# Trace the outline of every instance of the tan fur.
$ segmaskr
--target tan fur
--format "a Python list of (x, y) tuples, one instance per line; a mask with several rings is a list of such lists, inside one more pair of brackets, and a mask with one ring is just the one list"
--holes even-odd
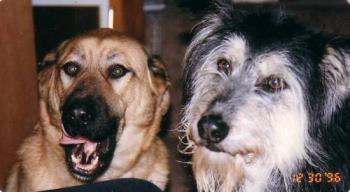
[[(166, 72), (160, 60), (155, 60), (153, 66), (148, 66), (147, 59), (150, 57), (142, 46), (137, 42), (117, 32), (107, 29), (100, 29), (77, 37), (61, 44), (57, 52), (48, 54), (44, 60), (48, 63), (53, 62), (55, 63), (39, 72), (40, 120), (34, 130), (33, 134), (24, 141), (18, 152), (18, 161), (13, 168), (7, 182), (6, 192), (27, 191), (37, 191), (72, 186), (82, 184), (70, 174), (65, 164), (63, 147), (58, 143), (61, 136), (61, 115), (60, 108), (69, 94), (78, 86), (86, 88), (86, 93), (98, 92), (104, 97), (112, 110), (122, 118), (120, 127), (117, 136), (117, 145), (112, 162), (106, 172), (96, 179), (99, 181), (120, 178), (140, 178), (152, 182), (162, 189), (167, 185), (169, 171), (167, 151), (165, 145), (157, 135), (160, 129), (160, 123), (169, 106), (169, 83), (166, 77), (162, 77), (159, 71)], [(119, 62), (132, 71), (128, 76), (117, 82), (111, 81), (105, 77), (108, 63), (106, 59), (106, 58), (117, 56)], [(83, 60), (85, 72), (73, 79), (65, 78), (60, 67), (71, 58)]]

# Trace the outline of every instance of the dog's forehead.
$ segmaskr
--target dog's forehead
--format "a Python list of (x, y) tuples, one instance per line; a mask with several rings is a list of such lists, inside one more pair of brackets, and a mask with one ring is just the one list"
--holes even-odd
[(63, 53), (60, 57), (60, 60), (72, 60), (93, 61), (100, 62), (104, 63), (104, 60), (106, 63), (113, 62), (121, 62), (127, 65), (132, 65), (129, 67), (139, 67), (138, 63), (143, 63), (147, 61), (147, 54), (143, 46), (131, 39), (124, 36), (113, 36), (106, 38), (102, 38), (94, 36), (88, 36), (75, 39), (68, 43), (68, 45), (64, 47)]
[(232, 35), (226, 39), (220, 47), (222, 56), (230, 60), (235, 65), (240, 65), (251, 64), (253, 63), (255, 67), (263, 76), (270, 75), (277, 72), (282, 72), (283, 69), (288, 66), (290, 62), (289, 62), (287, 54), (285, 51), (276, 49), (275, 50), (258, 53), (252, 52), (248, 42), (243, 36), (237, 35)]
[(270, 52), (272, 53), (263, 54), (258, 56), (255, 60), (255, 62), (258, 68), (261, 75), (266, 76), (272, 75), (278, 73), (284, 73), (287, 69), (290, 64), (290, 63), (286, 56), (281, 52)]
[(237, 35), (233, 35), (224, 40), (222, 45), (220, 46), (221, 50), (220, 52), (222, 52), (223, 56), (228, 58), (236, 63), (243, 63), (249, 56), (249, 45), (248, 47), (246, 40), (242, 37)]

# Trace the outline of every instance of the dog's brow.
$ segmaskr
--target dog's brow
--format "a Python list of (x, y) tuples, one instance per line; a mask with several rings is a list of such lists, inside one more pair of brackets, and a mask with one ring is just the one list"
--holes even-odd
[(111, 60), (118, 56), (118, 53), (114, 51), (113, 51), (109, 53), (108, 52), (107, 60)]
[(81, 59), (85, 59), (85, 53), (84, 55), (83, 50), (82, 52), (80, 48), (76, 48), (72, 51), (72, 55), (74, 55), (80, 58)]

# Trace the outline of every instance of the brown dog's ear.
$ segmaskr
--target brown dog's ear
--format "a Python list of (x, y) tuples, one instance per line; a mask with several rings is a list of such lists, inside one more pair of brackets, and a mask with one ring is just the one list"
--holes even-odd
[(57, 70), (56, 69), (56, 52), (52, 51), (45, 56), (42, 62), (38, 63), (42, 66), (38, 66), (39, 71), (38, 76), (38, 84), (39, 96), (42, 101), (46, 101), (48, 106), (52, 109), (57, 109), (59, 108), (58, 103), (59, 98), (58, 97), (56, 89)]
[(58, 111), (59, 109), (59, 97), (61, 91), (62, 93), (62, 88), (58, 82), (59, 69), (57, 66), (57, 58), (60, 50), (65, 46), (68, 41), (63, 41), (58, 48), (47, 53), (42, 61), (38, 63), (38, 79), (39, 97), (44, 101), (50, 101), (50, 103), (47, 103), (51, 109)]
[(158, 95), (162, 94), (169, 86), (170, 84), (169, 79), (164, 63), (161, 58), (157, 55), (151, 55), (148, 59), (148, 67), (151, 73), (150, 76), (150, 80), (151, 86), (153, 91)]
[(50, 67), (56, 63), (57, 58), (57, 54), (59, 50), (67, 44), (68, 40), (62, 42), (58, 47), (48, 52), (45, 56), (41, 62), (38, 62), (37, 67), (37, 69), (39, 72), (45, 69)]
[(51, 51), (45, 55), (45, 56), (41, 62), (38, 62), (37, 67), (37, 69), (39, 72), (45, 69), (46, 68), (48, 68), (52, 66), (56, 61), (56, 53), (57, 51), (55, 50), (53, 50)]
[(151, 88), (153, 92), (157, 97), (158, 95), (158, 106), (162, 108), (162, 114), (166, 113), (169, 107), (170, 103), (170, 97), (169, 88), (170, 84), (168, 75), (164, 64), (162, 60), (159, 56), (155, 55), (153, 55), (148, 58), (148, 67), (150, 72), (149, 75), (149, 79)]

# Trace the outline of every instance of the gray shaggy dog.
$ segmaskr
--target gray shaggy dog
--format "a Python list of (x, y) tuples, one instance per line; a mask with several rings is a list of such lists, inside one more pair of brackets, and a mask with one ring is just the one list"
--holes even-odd
[(203, 19), (194, 29), (195, 36), (187, 51), (185, 58), (184, 87), (184, 112), (180, 131), (182, 135), (183, 153), (192, 153), (192, 166), (197, 185), (198, 191), (216, 191), (220, 192), (243, 191), (247, 192), (254, 191), (348, 191), (350, 182), (350, 95), (350, 40), (346, 37), (327, 35), (309, 30), (288, 16), (276, 12), (245, 13), (234, 10), (232, 4), (218, 3), (217, 9)]

